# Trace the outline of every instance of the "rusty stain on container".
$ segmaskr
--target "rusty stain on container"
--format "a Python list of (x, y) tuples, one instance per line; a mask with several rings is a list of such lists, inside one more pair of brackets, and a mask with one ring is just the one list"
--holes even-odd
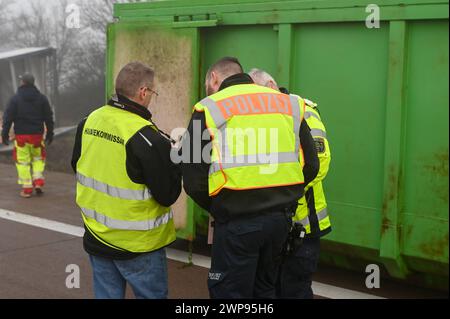
[[(437, 177), (436, 179), (436, 183), (433, 183), (434, 187), (434, 192), (438, 198), (447, 203), (449, 199), (448, 179), (449, 175), (448, 168), (448, 159), (449, 161), (448, 149), (443, 150), (434, 154), (433, 155), (431, 163), (423, 166), (425, 170), (429, 173), (431, 173), (433, 177)], [(441, 180), (443, 176), (446, 180)]]
[(398, 180), (395, 171), (395, 165), (389, 165), (389, 175), (387, 192), (384, 198), (382, 208), (382, 216), (381, 235), (383, 235), (390, 227), (391, 222), (388, 216), (387, 217), (390, 203), (397, 197), (398, 191)]
[(448, 169), (448, 162), (449, 158), (448, 153), (448, 149), (434, 154), (433, 155), (433, 164), (429, 165), (424, 165), (425, 168), (430, 171), (441, 176), (449, 178), (448, 177), (449, 174)]
[(419, 246), (420, 250), (429, 258), (430, 257), (441, 257), (445, 256), (445, 252), (448, 251), (449, 234), (448, 233), (444, 236), (436, 240), (424, 243)]

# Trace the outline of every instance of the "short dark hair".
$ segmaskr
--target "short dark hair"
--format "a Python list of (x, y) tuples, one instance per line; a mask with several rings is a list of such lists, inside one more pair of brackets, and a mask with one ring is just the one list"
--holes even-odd
[(220, 73), (222, 76), (227, 77), (235, 74), (242, 73), (243, 73), (243, 68), (241, 64), (237, 58), (228, 56), (220, 59), (211, 66), (210, 67), (206, 75), (206, 79), (209, 80), (212, 72), (214, 71)]
[(153, 85), (154, 73), (153, 69), (146, 65), (140, 62), (136, 61), (135, 62), (131, 62), (124, 66), (120, 71), (116, 79), (115, 86), (116, 93), (122, 95), (126, 97), (131, 98), (135, 97), (139, 89), (143, 86), (149, 86)]

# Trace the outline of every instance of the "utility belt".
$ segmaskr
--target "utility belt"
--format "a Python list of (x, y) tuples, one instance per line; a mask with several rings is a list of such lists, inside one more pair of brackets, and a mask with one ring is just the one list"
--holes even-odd
[(301, 246), (306, 234), (306, 230), (304, 226), (298, 221), (294, 221), (291, 219), (295, 216), (296, 208), (297, 210), (297, 205), (294, 207), (290, 207), (286, 209), (286, 215), (288, 219), (288, 223), (290, 224), (290, 228), (287, 239), (283, 248), (282, 256), (285, 257), (293, 255)]
[(212, 221), (211, 226), (214, 227), (216, 222), (221, 223), (226, 223), (230, 221), (240, 220), (244, 220), (248, 219), (255, 218), (267, 215), (272, 215), (277, 214), (284, 215), (288, 220), (289, 225), (292, 223), (292, 219), (296, 212), (298, 203), (296, 202), (288, 206), (284, 205), (280, 207), (264, 210), (264, 211), (241, 214), (229, 215), (224, 219), (220, 219), (216, 214), (210, 213), (216, 221)]

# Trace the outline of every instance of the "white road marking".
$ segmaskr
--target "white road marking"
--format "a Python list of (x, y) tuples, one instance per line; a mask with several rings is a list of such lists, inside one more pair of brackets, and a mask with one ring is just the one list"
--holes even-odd
[[(182, 251), (170, 248), (167, 248), (167, 256), (169, 259), (185, 263), (189, 263), (189, 253), (185, 251)], [(192, 254), (192, 263), (193, 265), (209, 269), (211, 265), (211, 257), (196, 254)]]
[(78, 237), (82, 237), (84, 233), (84, 228), (68, 224), (29, 215), (6, 210), (0, 208), (0, 218), (37, 227), (49, 230), (66, 234)]
[[(25, 214), (2, 209), (0, 207), (0, 218), (53, 231), (77, 237), (83, 237), (84, 231), (84, 227), (75, 226), (68, 224), (34, 216)], [(339, 287), (317, 282), (313, 282), (312, 287), (315, 295), (333, 299), (385, 299), (385, 298)], [(167, 248), (167, 257), (172, 260), (187, 263), (189, 262), (189, 253), (171, 248)], [(192, 261), (193, 265), (209, 269), (211, 264), (211, 258), (209, 257), (196, 254), (192, 254)]]
[[(317, 282), (313, 282), (312, 287), (314, 294), (323, 297), (333, 299), (385, 299), (385, 298), (369, 294), (347, 289), (334, 286), (327, 284)], [(188, 263), (189, 254), (188, 252), (167, 248), (167, 254), (168, 258), (176, 261)], [(197, 266), (209, 269), (211, 264), (211, 258), (209, 257), (196, 254), (192, 254), (192, 263)]]

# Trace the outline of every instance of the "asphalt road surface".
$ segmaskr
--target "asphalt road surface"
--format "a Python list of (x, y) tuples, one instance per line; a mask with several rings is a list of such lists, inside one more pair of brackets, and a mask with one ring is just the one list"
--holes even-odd
[[(82, 238), (0, 218), (0, 298), (93, 298), (92, 281), (92, 273), (87, 255), (82, 246)], [(75, 181), (73, 175), (51, 172), (46, 173), (47, 186), (43, 197), (33, 197), (29, 199), (23, 199), (18, 196), (20, 189), (16, 183), (16, 174), (14, 166), (10, 165), (0, 164), (0, 209), (17, 212), (81, 227), (82, 225), (80, 213), (75, 203)], [(168, 259), (169, 275), (169, 297), (174, 299), (185, 298), (209, 298), (206, 284), (207, 272), (206, 268), (195, 266), (188, 266), (184, 263)], [(66, 280), (73, 272), (69, 265), (78, 265), (80, 273), (80, 287), (69, 289), (66, 285)], [(127, 289), (127, 298), (134, 298), (132, 291)]]

